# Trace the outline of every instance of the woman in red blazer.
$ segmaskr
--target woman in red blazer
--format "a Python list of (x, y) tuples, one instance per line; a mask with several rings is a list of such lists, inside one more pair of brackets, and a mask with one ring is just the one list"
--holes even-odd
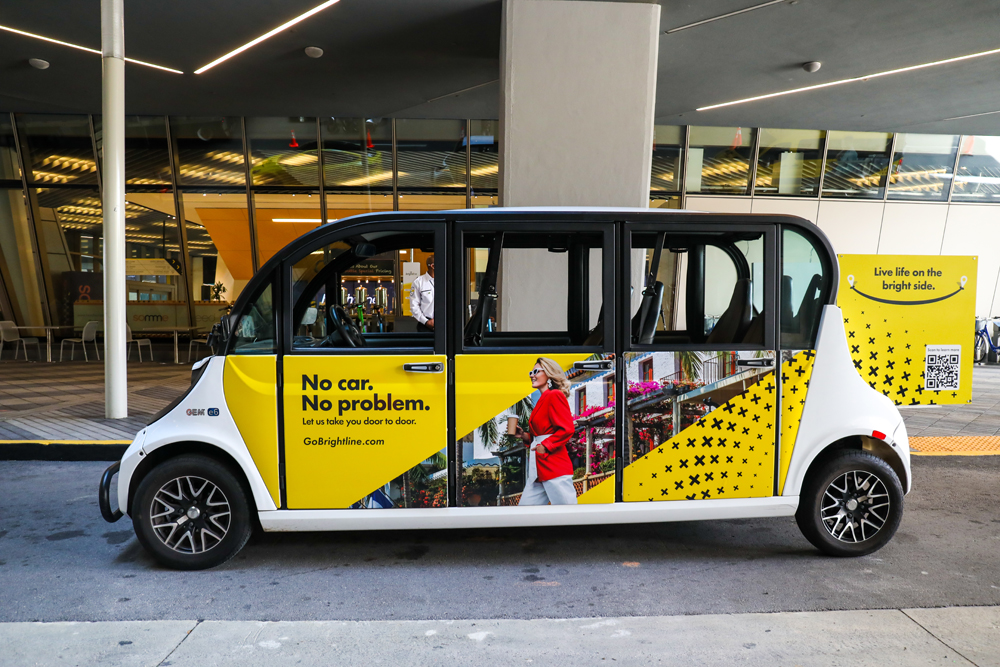
[(538, 358), (534, 367), (529, 373), (533, 387), (541, 391), (541, 395), (534, 406), (529, 421), (530, 430), (526, 434), (519, 426), (516, 433), (530, 448), (526, 484), (518, 505), (577, 504), (577, 494), (572, 480), (573, 468), (567, 449), (567, 445), (574, 433), (574, 422), (567, 399), (570, 385), (561, 367), (550, 358)]

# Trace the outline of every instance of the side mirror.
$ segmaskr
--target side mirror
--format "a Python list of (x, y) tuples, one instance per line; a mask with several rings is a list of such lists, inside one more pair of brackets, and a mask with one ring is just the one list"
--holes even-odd
[(358, 243), (353, 248), (353, 254), (359, 258), (369, 258), (374, 257), (377, 253), (377, 249), (373, 244), (367, 243)]
[(215, 351), (217, 351), (225, 346), (231, 335), (231, 321), (230, 316), (226, 315), (222, 317), (218, 323), (214, 324), (208, 336), (208, 345)]

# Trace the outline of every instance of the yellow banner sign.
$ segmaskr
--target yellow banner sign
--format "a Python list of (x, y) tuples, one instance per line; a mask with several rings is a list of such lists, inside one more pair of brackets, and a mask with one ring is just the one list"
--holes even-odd
[(842, 310), (850, 353), (856, 368), (863, 379), (898, 405), (924, 405), (965, 403), (971, 400), (976, 291), (977, 257), (952, 256), (840, 255), (840, 275), (838, 303)]

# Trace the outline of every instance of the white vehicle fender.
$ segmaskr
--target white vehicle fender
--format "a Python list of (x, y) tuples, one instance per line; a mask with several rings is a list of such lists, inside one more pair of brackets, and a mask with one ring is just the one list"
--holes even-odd
[(223, 385), (223, 373), (226, 357), (216, 356), (208, 358), (206, 369), (195, 385), (171, 411), (145, 428), (143, 440), (139, 446), (134, 442), (123, 458), (119, 479), (119, 506), (125, 512), (132, 477), (141, 460), (151, 455), (160, 448), (177, 443), (195, 443), (220, 450), (233, 459), (242, 471), (248, 483), (258, 511), (273, 511), (277, 508), (227, 406)]
[(909, 490), (911, 477), (908, 439), (901, 415), (892, 400), (867, 384), (855, 368), (848, 347), (842, 312), (838, 306), (826, 305), (823, 311), (816, 346), (816, 355), (797, 436), (782, 493), (785, 497), (799, 495), (806, 474), (814, 460), (830, 445), (845, 438), (857, 436), (875, 453), (893, 463), (893, 457), (906, 478), (901, 480), (905, 491)]

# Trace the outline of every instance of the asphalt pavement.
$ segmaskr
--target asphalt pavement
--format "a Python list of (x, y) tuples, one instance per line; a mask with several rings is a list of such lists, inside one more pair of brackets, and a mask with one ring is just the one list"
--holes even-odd
[(127, 516), (114, 525), (103, 522), (96, 501), (97, 482), (106, 463), (3, 461), (0, 465), (4, 502), (0, 506), (0, 622), (33, 621), (212, 620), (230, 621), (512, 619), (657, 616), (762, 612), (899, 609), (921, 607), (1000, 605), (1000, 457), (914, 457), (914, 484), (898, 534), (888, 546), (871, 556), (847, 560), (822, 556), (803, 539), (791, 518), (638, 525), (489, 530), (272, 534), (256, 535), (238, 557), (224, 566), (201, 572), (176, 572), (159, 567), (138, 545)]

